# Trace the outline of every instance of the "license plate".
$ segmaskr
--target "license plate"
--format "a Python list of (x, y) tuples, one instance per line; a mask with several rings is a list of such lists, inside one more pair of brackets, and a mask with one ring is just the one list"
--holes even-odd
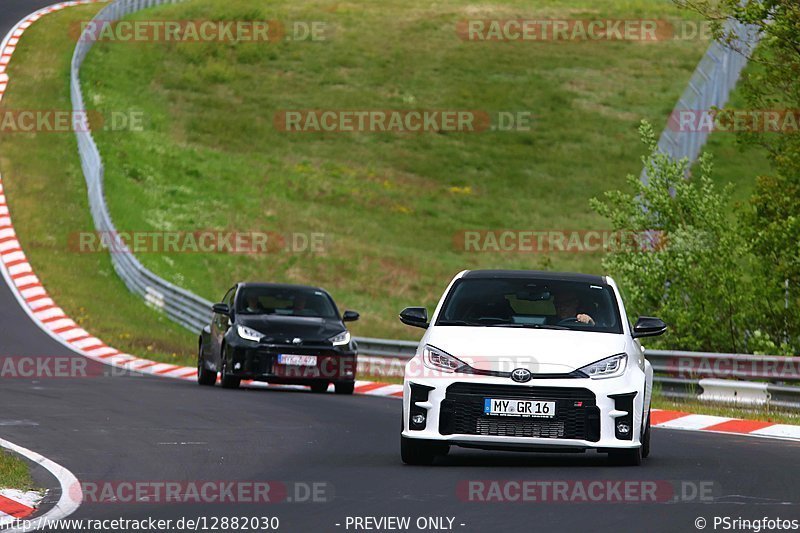
[(278, 354), (278, 362), (279, 364), (295, 366), (317, 366), (317, 356), (300, 355), (290, 354)]
[(555, 416), (556, 405), (555, 401), (528, 400), (508, 399), (498, 399), (486, 398), (484, 401), (484, 414), (488, 415), (503, 416), (532, 417), (538, 417), (551, 418)]

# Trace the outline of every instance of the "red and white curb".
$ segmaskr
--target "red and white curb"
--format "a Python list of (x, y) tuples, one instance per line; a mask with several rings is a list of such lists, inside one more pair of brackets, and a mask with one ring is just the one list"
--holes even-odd
[(18, 43), (25, 30), (42, 17), (48, 14), (70, 7), (87, 4), (100, 2), (106, 0), (75, 0), (56, 4), (41, 9), (29, 15), (24, 19), (15, 25), (3, 40), (0, 46), (0, 102), (1, 102), (9, 81), (8, 75), (6, 71)]
[[(16, 238), (11, 221), (6, 199), (0, 177), (0, 263), (3, 276), (20, 302), (24, 302), (22, 290), (35, 302), (41, 285), (27, 262)], [(78, 508), (82, 500), (82, 494), (69, 493), (69, 488), (78, 485), (78, 479), (68, 470), (62, 466), (33, 451), (0, 438), (0, 447), (19, 455), (39, 465), (53, 475), (58, 482), (61, 490), (61, 496), (56, 504), (38, 518), (56, 520), (68, 516)], [(23, 492), (13, 489), (0, 489), (0, 528), (6, 533), (14, 533), (18, 531), (31, 531), (32, 527), (8, 527), (28, 518), (36, 511), (44, 495), (34, 491)], [(68, 7), (96, 2), (98, 0), (78, 0), (58, 4), (38, 10), (16, 24), (0, 42), (0, 101), (1, 103), (9, 83), (8, 66), (24, 31), (42, 16)], [(39, 308), (49, 305), (55, 308), (51, 299), (49, 304), (41, 300)], [(29, 313), (33, 310), (29, 307), (23, 306)], [(42, 322), (38, 320), (39, 327), (44, 327)]]
[[(0, 438), (0, 446), (37, 464), (54, 476), (58, 482), (61, 494), (55, 505), (37, 519), (43, 521), (60, 519), (70, 515), (79, 507), (83, 499), (83, 493), (69, 490), (73, 487), (80, 485), (77, 479), (68, 469), (33, 451)], [(42, 497), (39, 493), (10, 490), (0, 490), (0, 529), (14, 523), (14, 527), (3, 529), (3, 533), (15, 533), (19, 531), (29, 531), (36, 529), (29, 524), (20, 526), (18, 520), (29, 519), (30, 515), (35, 511)]]
[[(0, 176), (0, 270), (25, 311), (43, 330), (56, 340), (76, 352), (88, 358), (105, 364), (139, 373), (184, 380), (196, 380), (197, 368), (160, 363), (122, 352), (108, 345), (82, 328), (64, 313), (51, 298), (34, 272), (23, 251), (15, 233)], [(653, 410), (652, 423), (655, 427), (712, 432), (745, 434), (756, 436), (800, 440), (800, 426), (785, 425), (667, 411)], [(72, 6), (92, 3), (98, 0), (78, 0), (54, 5), (36, 12), (25, 19), (12, 29), (0, 47), (0, 102), (10, 81), (6, 70), (21, 36), (28, 27), (42, 16)], [(365, 381), (356, 381), (355, 393), (363, 395), (402, 398), (402, 385)], [(246, 382), (245, 385), (263, 386), (267, 384)]]
[(23, 492), (15, 489), (0, 489), (0, 527), (8, 524), (12, 522), (16, 519), (22, 519), (28, 517), (35, 511), (43, 497), (41, 493), (34, 491)]

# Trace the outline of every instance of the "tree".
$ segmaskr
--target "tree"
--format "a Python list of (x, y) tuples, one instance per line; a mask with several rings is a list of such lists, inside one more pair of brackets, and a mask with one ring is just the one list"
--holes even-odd
[[(800, 351), (800, 270), (800, 133), (786, 131), (777, 133), (758, 131), (746, 131), (738, 134), (738, 142), (761, 147), (768, 153), (772, 168), (756, 178), (754, 192), (743, 215), (742, 229), (757, 260), (757, 268), (764, 279), (762, 294), (767, 304), (762, 328), (775, 345), (786, 342), (796, 351)], [(761, 37), (760, 44), (750, 56), (750, 65), (742, 79), (740, 90), (750, 110), (773, 110), (800, 115), (800, 2), (793, 0), (676, 0), (677, 4), (700, 13), (711, 22), (716, 37), (734, 48), (739, 46), (734, 35), (723, 22), (731, 19), (756, 28)], [(789, 309), (785, 309), (784, 286), (788, 283)]]
[[(666, 342), (672, 347), (691, 350), (738, 352), (746, 350), (746, 338), (764, 312), (755, 295), (751, 264), (752, 258), (737, 218), (730, 211), (730, 189), (718, 190), (712, 182), (712, 161), (707, 153), (700, 158), (700, 175), (686, 179), (689, 162), (685, 159), (677, 162), (659, 151), (652, 127), (644, 121), (639, 131), (648, 153), (642, 160), (649, 177), (647, 185), (631, 174), (626, 178), (631, 192), (614, 191), (606, 192), (603, 199), (591, 199), (593, 210), (610, 220), (614, 230), (643, 236), (638, 247), (621, 247), (604, 257), (604, 268), (617, 277), (625, 293), (632, 315), (657, 313), (671, 326)], [(648, 246), (648, 237), (658, 236), (657, 246)]]

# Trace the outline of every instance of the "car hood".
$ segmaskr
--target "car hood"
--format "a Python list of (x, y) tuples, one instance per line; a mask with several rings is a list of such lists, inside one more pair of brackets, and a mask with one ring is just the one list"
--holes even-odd
[(291, 343), (292, 339), (297, 337), (305, 341), (324, 341), (345, 330), (340, 320), (314, 317), (294, 317), (274, 315), (248, 315), (238, 314), (237, 323), (251, 328), (265, 335), (264, 342), (283, 343)]
[(467, 363), (475, 369), (508, 372), (516, 368), (526, 368), (534, 373), (568, 373), (609, 356), (625, 352), (625, 335), (582, 331), (489, 327), (435, 326), (429, 330), (426, 339), (427, 344), (443, 350)]

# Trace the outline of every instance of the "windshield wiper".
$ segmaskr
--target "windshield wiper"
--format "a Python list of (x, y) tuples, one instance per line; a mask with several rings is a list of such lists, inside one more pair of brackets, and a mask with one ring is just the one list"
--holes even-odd
[(566, 330), (570, 330), (571, 328), (564, 326), (555, 325), (539, 324), (510, 323), (499, 323), (487, 325), (490, 327), (508, 327), (517, 328), (540, 329)]
[(448, 326), (485, 326), (486, 324), (475, 323), (462, 320), (441, 320), (437, 322), (437, 325)]

